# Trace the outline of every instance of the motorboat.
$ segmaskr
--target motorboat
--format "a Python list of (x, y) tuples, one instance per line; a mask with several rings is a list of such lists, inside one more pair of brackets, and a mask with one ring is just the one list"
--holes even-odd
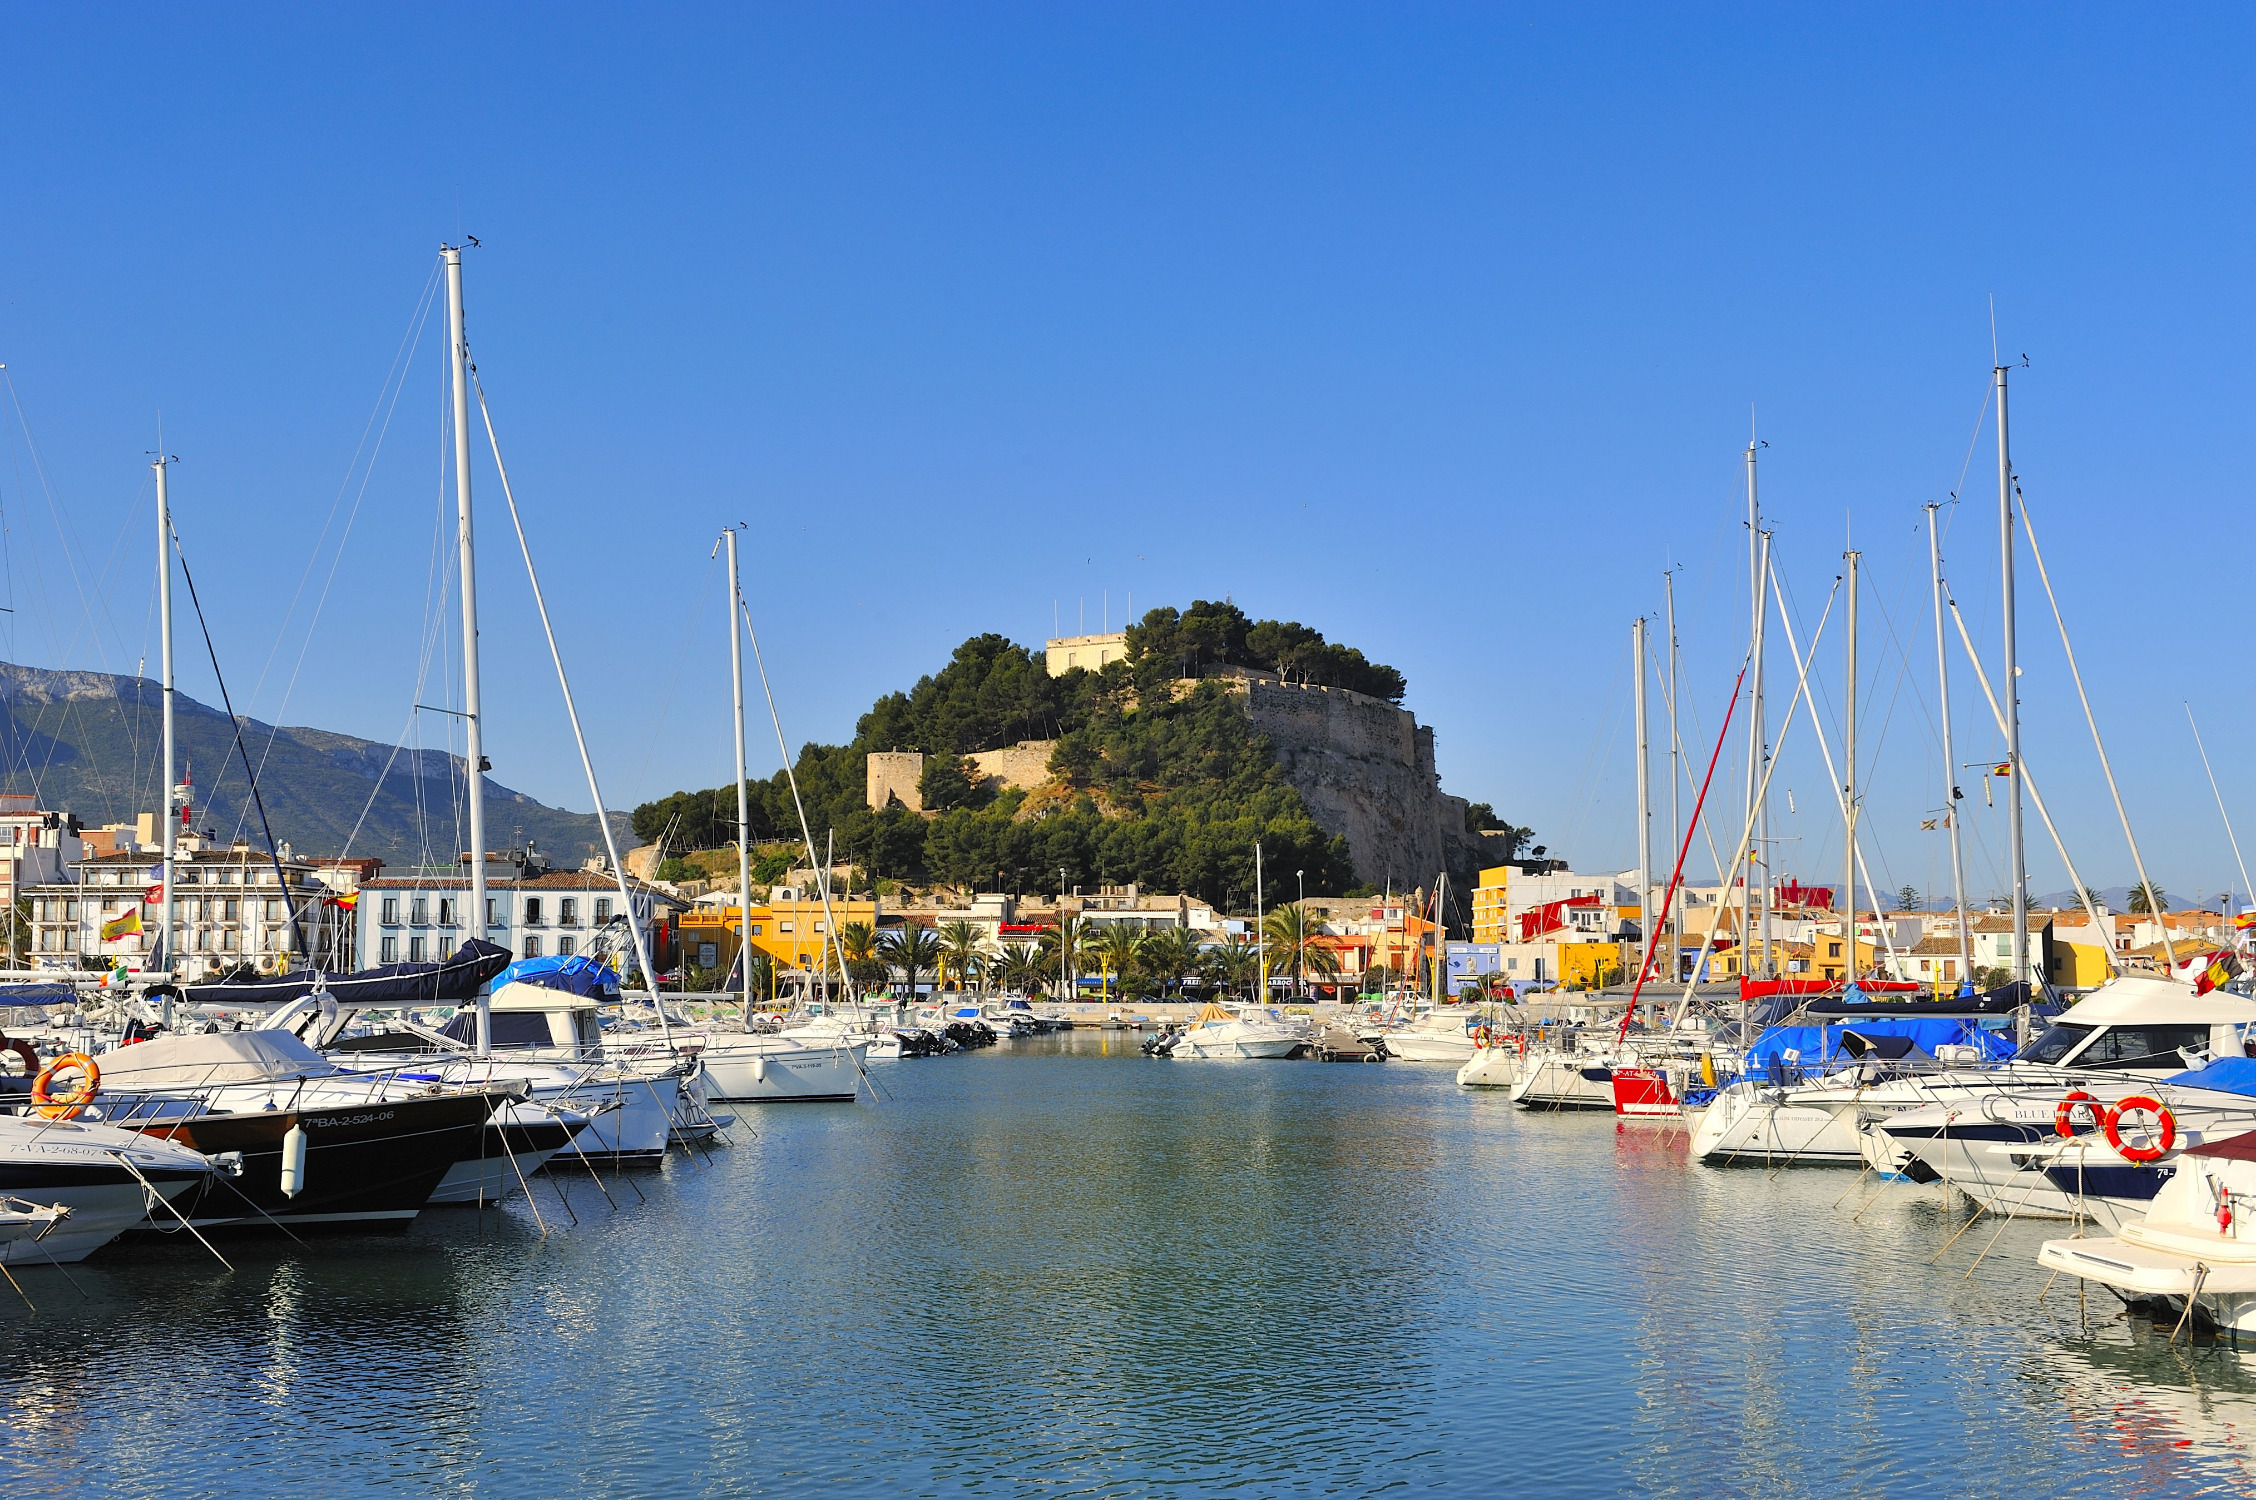
[(75, 1263), (152, 1216), (176, 1224), (172, 1211), (187, 1213), (218, 1174), (213, 1162), (189, 1146), (100, 1123), (25, 1115), (0, 1115), (0, 1197), (5, 1197), (5, 1224), (0, 1229), (0, 1264)]
[(233, 1155), (241, 1170), (216, 1182), (190, 1213), (198, 1228), (404, 1228), (453, 1176), (455, 1191), (497, 1200), (581, 1132), (587, 1116), (530, 1104), (524, 1087), (466, 1086), (389, 1071), (347, 1071), (285, 1030), (160, 1037), (99, 1055), (99, 1084), (87, 1112), (109, 1125), (179, 1142), (206, 1156)]
[(1472, 1030), (1481, 1023), (1480, 1007), (1469, 1005), (1447, 1005), (1434, 1008), (1406, 1025), (1384, 1031), (1379, 1038), (1390, 1057), (1412, 1062), (1452, 1063), (1462, 1066), (1470, 1061), (1478, 1047)]
[(1519, 1082), (1524, 1038), (1519, 1032), (1493, 1032), (1486, 1040), (1477, 1039), (1472, 1055), (1465, 1061), (1456, 1074), (1456, 1083), (1465, 1087), (1510, 1089)]
[(705, 1073), (707, 1092), (715, 1099), (747, 1102), (852, 1101), (860, 1089), (860, 1062), (866, 1056), (881, 1055), (880, 1044), (890, 1046), (890, 1055), (899, 1056), (900, 1040), (890, 1032), (879, 1036), (833, 1032), (828, 1035), (801, 1029), (770, 1034), (715, 1031), (700, 1034), (692, 1044)]
[(1312, 1041), (1305, 1030), (1257, 1007), (1237, 1015), (1211, 1001), (1174, 1040), (1166, 1055), (1176, 1058), (1209, 1059), (1291, 1058)]
[(2072, 1197), (2049, 1178), (2034, 1157), (1997, 1148), (2031, 1146), (2057, 1134), (2064, 1106), (2083, 1104), (2098, 1112), (2117, 1111), (2126, 1099), (2149, 1095), (2171, 1110), (2178, 1129), (2199, 1129), (2210, 1135), (2247, 1114), (2253, 1101), (2208, 1082), (2192, 1083), (2182, 1076), (2215, 1060), (2241, 1060), (2245, 1028), (2256, 1021), (2256, 1000), (2220, 990), (2198, 995), (2186, 983), (2147, 977), (2118, 977), (2067, 1010), (2008, 1062), (1991, 1070), (1953, 1070), (1891, 1082), (1868, 1091), (1861, 1152), (1866, 1163), (1881, 1171), (1923, 1182), (1971, 1183), (2023, 1217), (2071, 1217), (2078, 1212)]
[(2208, 1322), (2229, 1333), (2256, 1332), (2256, 1227), (2247, 1222), (2247, 1207), (2256, 1201), (2256, 1131), (2205, 1142), (2185, 1151), (2142, 1217), (2122, 1223), (2113, 1237), (2046, 1240), (2037, 1256), (2038, 1267), (2106, 1285), (2129, 1303), (2156, 1305), (2183, 1320), (2197, 1313)]

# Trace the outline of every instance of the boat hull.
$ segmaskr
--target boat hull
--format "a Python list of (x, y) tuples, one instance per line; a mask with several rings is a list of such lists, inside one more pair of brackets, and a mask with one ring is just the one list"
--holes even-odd
[[(404, 1230), (457, 1163), (478, 1159), (488, 1116), (501, 1096), (480, 1091), (335, 1107), (213, 1114), (153, 1122), (144, 1133), (171, 1139), (203, 1154), (240, 1153), (241, 1174), (219, 1179), (191, 1212), (191, 1222), (206, 1231)], [(308, 1133), (303, 1187), (293, 1196), (282, 1192), (283, 1145), (291, 1127), (302, 1124)]]
[[(9, 1118), (0, 1122), (0, 1195), (70, 1211), (42, 1234), (28, 1234), (0, 1243), (0, 1264), (73, 1264), (143, 1222), (150, 1209), (148, 1190), (186, 1211), (214, 1174), (210, 1164), (186, 1148), (144, 1138), (132, 1132)], [(134, 1165), (131, 1171), (118, 1161), (121, 1154)], [(178, 1225), (160, 1206), (155, 1213)]]
[(747, 1037), (745, 1045), (709, 1044), (700, 1054), (709, 1097), (730, 1102), (798, 1102), (853, 1101), (859, 1092), (861, 1043), (826, 1046), (805, 1045), (766, 1037)]
[(1459, 1070), (1455, 1080), (1459, 1085), (1468, 1087), (1509, 1089), (1518, 1082), (1521, 1075), (1519, 1052), (1514, 1048), (1492, 1046), (1477, 1049)]

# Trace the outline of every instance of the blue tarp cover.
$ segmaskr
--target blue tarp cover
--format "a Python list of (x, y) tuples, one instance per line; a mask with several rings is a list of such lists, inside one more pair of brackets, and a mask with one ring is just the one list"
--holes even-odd
[(608, 965), (585, 956), (532, 958), (515, 961), (494, 976), (493, 986), (496, 990), (506, 983), (519, 982), (567, 992), (584, 997), (617, 998), (619, 991), (618, 974)]
[(2011, 1037), (2002, 1032), (1983, 1030), (1974, 1019), (1881, 1017), (1868, 1015), (1823, 1026), (1771, 1026), (1761, 1033), (1748, 1053), (1750, 1072), (1763, 1073), (1788, 1049), (1799, 1052), (1799, 1066), (1806, 1072), (1832, 1066), (1843, 1060), (1841, 1036), (1851, 1029), (1867, 1036), (1896, 1036), (1909, 1038), (1920, 1049), (1932, 1055), (1939, 1045), (1971, 1045), (1981, 1047), (1986, 1058), (1999, 1061), (2013, 1052)]
[(2214, 1060), (2199, 1069), (2176, 1074), (2162, 1081), (2171, 1085), (2218, 1090), (2256, 1098), (2256, 1059), (2227, 1057)]

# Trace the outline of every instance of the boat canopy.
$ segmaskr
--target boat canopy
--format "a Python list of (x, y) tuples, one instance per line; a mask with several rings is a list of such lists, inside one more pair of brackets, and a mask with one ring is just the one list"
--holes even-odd
[(261, 1007), (289, 1004), (322, 987), (335, 997), (340, 1006), (354, 1009), (408, 1007), (467, 1002), (510, 960), (509, 950), (473, 937), (443, 962), (392, 964), (341, 975), (323, 975), (314, 971), (272, 976), (249, 976), (185, 986), (181, 992), (188, 1003), (226, 1008)]
[[(1774, 1025), (1761, 1032), (1747, 1054), (1749, 1074), (1759, 1075), (1771, 1072), (1774, 1063), (1784, 1066), (1791, 1062), (1807, 1071), (1830, 1066), (1842, 1055), (1863, 1056), (1843, 1045), (1851, 1034), (1868, 1050), (1882, 1037), (1902, 1038), (1919, 1050), (1935, 1056), (1942, 1045), (1978, 1047), (1986, 1060), (2001, 1060), (2012, 1055), (2014, 1048), (2010, 1034), (1983, 1029), (1973, 1018), (1872, 1016), (1845, 1023), (1794, 1026)], [(1784, 1058), (1788, 1050), (1798, 1054), (1797, 1060)]]
[(128, 1091), (286, 1080), (335, 1073), (335, 1065), (296, 1036), (281, 1030), (246, 1031), (164, 1036), (114, 1049), (98, 1057), (102, 1088)]
[(522, 959), (510, 964), (492, 977), (495, 990), (512, 983), (522, 983), (549, 989), (565, 991), (578, 996), (616, 999), (620, 992), (618, 973), (606, 963), (582, 956)]
[(2179, 1087), (2209, 1089), (2256, 1098), (2256, 1059), (2244, 1057), (2221, 1057), (2213, 1060), (2200, 1068), (2173, 1075), (2161, 1081), (2166, 1084)]

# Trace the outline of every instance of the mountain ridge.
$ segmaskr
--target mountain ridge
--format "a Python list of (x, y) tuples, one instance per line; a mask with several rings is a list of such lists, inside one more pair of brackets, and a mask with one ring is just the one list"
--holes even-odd
[[(196, 784), (197, 826), (228, 837), (262, 838), (235, 740), (238, 721), (276, 839), (305, 854), (378, 857), (390, 865), (451, 864), (464, 844), (460, 793), (465, 785), (463, 757), (439, 750), (402, 748), (312, 726), (277, 726), (242, 715), (238, 720), (176, 691), (176, 737), (184, 765)], [(33, 793), (43, 808), (74, 813), (88, 827), (130, 820), (160, 806), (161, 686), (146, 677), (0, 662), (0, 789)], [(603, 852), (596, 817), (547, 806), (488, 777), (484, 781), (489, 844), (497, 848), (532, 840), (561, 863)]]

